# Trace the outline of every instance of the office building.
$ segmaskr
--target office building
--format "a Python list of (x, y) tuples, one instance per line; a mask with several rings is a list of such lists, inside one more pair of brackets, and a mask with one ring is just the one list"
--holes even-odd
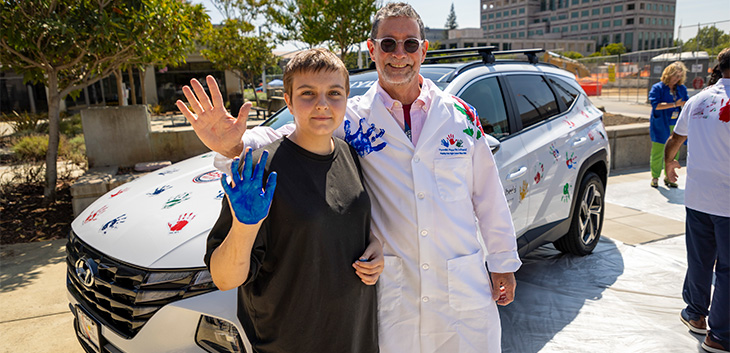
[[(623, 43), (629, 51), (646, 50), (672, 46), (676, 5), (676, 0), (653, 0), (649, 1), (629, 0), (481, 0), (481, 26), (488, 40), (520, 40), (531, 39), (592, 41), (595, 45), (596, 51), (606, 45), (613, 43)], [(584, 43), (567, 43), (567, 47), (562, 50), (569, 51), (586, 52), (585, 48), (580, 48)]]

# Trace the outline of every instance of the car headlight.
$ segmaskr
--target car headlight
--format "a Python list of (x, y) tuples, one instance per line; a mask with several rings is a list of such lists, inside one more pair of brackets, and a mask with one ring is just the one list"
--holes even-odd
[(234, 324), (224, 320), (204, 315), (201, 315), (196, 335), (196, 343), (202, 348), (211, 353), (226, 352), (245, 352), (240, 335)]

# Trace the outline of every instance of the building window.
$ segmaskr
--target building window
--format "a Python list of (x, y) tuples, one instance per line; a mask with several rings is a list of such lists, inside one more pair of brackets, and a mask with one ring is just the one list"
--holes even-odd
[(496, 25), (496, 29), (501, 29), (502, 25), (501, 23), (497, 23)]
[(585, 17), (589, 16), (590, 12), (589, 10), (583, 10), (585, 11), (581, 11), (581, 17)]
[(480, 47), (482, 47), (486, 46), (486, 43), (478, 43), (477, 45)]
[(503, 14), (504, 18), (505, 17), (509, 16), (509, 11), (504, 11)]
[(560, 28), (558, 27), (553, 27), (552, 29), (552, 33), (560, 33)]
[(493, 19), (494, 17), (494, 13), (490, 13), (489, 15), (489, 19)]
[(516, 27), (517, 25), (517, 21), (512, 21), (511, 23), (511, 27)]
[(502, 50), (512, 50), (511, 43), (502, 43)]
[(563, 20), (567, 19), (567, 15), (566, 14), (562, 14), (558, 16), (558, 20)]
[(644, 19), (645, 18), (641, 17), (639, 19), (639, 24), (644, 24)]
[(517, 10), (516, 9), (512, 9), (514, 10), (511, 10), (511, 15), (516, 15), (517, 14)]
[(528, 31), (528, 37), (532, 37), (534, 35), (534, 31)]
[(496, 15), (497, 18), (500, 18), (502, 14), (501, 12), (497, 12)]
[(485, 31), (487, 30), (487, 26), (482, 26), (482, 30)]
[(494, 25), (490, 25), (488, 26), (489, 30), (494, 30)]
[(596, 8), (592, 9), (592, 15), (600, 15), (600, 10), (599, 8)]
[(516, 33), (514, 32), (512, 32), (510, 36), (512, 38), (516, 38)]
[(497, 39), (501, 39), (501, 34), (497, 34), (496, 37)]
[(620, 19), (616, 19), (618, 20), (614, 20), (613, 25), (615, 27), (620, 27), (622, 22), (622, 20)]
[(652, 19), (652, 24), (655, 25), (657, 24), (657, 19), (655, 18)]
[(627, 4), (627, 11), (631, 11), (635, 10), (635, 4)]
[(623, 5), (618, 5), (614, 7), (614, 12), (619, 12), (623, 11)]
[(578, 30), (578, 25), (571, 25), (570, 27), (570, 31), (573, 32), (577, 32)]
[(583, 23), (580, 26), (582, 31), (583, 30), (588, 30), (589, 26), (589, 24), (587, 23)]
[(610, 14), (611, 12), (611, 7), (609, 6), (603, 8), (603, 14)]
[(626, 25), (633, 25), (634, 23), (634, 19), (632, 18), (627, 18), (626, 21)]
[(645, 5), (644, 3), (640, 3), (640, 10), (644, 10), (645, 9)]
[(542, 30), (537, 30), (537, 35), (544, 35), (544, 31)]
[(660, 8), (659, 11), (664, 12), (664, 4), (660, 4)]
[(578, 18), (579, 16), (579, 12), (575, 11), (577, 12), (572, 12), (570, 16), (572, 18)]
[(578, 5), (580, 1), (581, 0), (572, 0), (571, 3), (571, 5)]
[(484, 20), (488, 19), (487, 18), (487, 16), (486, 15), (482, 15), (481, 19)]
[(520, 20), (519, 23), (520, 26), (524, 26), (525, 24), (525, 20)]
[(525, 36), (525, 32), (519, 32), (519, 36), (520, 38), (524, 38)]
[(525, 8), (520, 8), (519, 10), (519, 14), (524, 14), (525, 12)]
[(591, 24), (591, 28), (594, 29), (595, 29), (599, 28), (600, 24), (599, 22), (592, 22)]
[(611, 23), (611, 21), (609, 20), (607, 21), (603, 21), (602, 23), (602, 27), (605, 28), (610, 27)]
[(568, 32), (568, 26), (564, 26), (561, 28), (561, 32), (566, 33)]
[(589, 0), (583, 0), (580, 2), (584, 3), (588, 3), (591, 1)]
[(612, 42), (617, 43), (621, 43), (621, 34), (619, 33), (620, 34), (615, 34), (614, 37), (614, 41)]

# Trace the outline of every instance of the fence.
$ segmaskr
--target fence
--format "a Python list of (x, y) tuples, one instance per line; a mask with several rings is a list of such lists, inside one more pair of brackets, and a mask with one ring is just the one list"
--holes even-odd
[(590, 76), (579, 78), (579, 81), (589, 95), (599, 95), (604, 98), (643, 103), (648, 102), (648, 93), (652, 85), (660, 81), (661, 75), (665, 67), (676, 61), (682, 61), (688, 69), (685, 85), (687, 86), (690, 96), (706, 86), (712, 68), (716, 63), (716, 58), (708, 56), (703, 52), (691, 52), (679, 53), (679, 47), (669, 47), (660, 49), (640, 51), (620, 55), (597, 57), (591, 57), (578, 59), (590, 72)]

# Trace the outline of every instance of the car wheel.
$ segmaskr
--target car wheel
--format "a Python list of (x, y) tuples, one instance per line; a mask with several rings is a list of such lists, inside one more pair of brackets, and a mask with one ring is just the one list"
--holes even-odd
[(581, 183), (580, 191), (577, 195), (573, 217), (568, 233), (561, 238), (554, 242), (554, 246), (562, 252), (582, 256), (590, 254), (596, 246), (599, 240), (602, 227), (605, 207), (604, 206), (604, 196), (605, 188), (600, 178), (594, 173), (588, 172), (584, 177)]

